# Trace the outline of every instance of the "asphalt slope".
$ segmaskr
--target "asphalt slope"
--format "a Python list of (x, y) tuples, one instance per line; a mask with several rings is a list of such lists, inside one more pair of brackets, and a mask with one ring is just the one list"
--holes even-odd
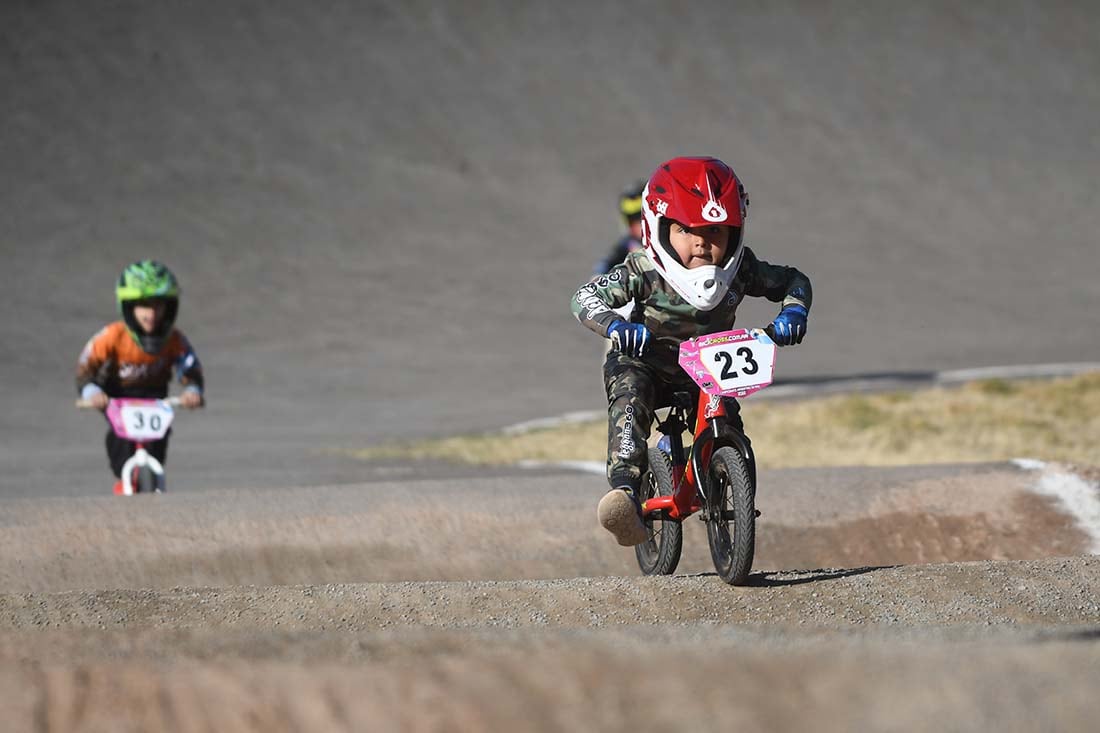
[[(617, 232), (612, 209), (620, 186), (673, 155), (707, 153), (729, 159), (747, 182), (752, 202), (748, 239), (764, 259), (797, 264), (813, 277), (818, 297), (805, 346), (780, 356), (780, 377), (1100, 359), (1100, 287), (1096, 279), (1097, 182), (1098, 14), (1090, 3), (991, 2), (860, 6), (844, 3), (694, 3), (689, 11), (662, 3), (326, 2), (307, 6), (283, 0), (154, 4), (127, 0), (106, 4), (8, 2), (0, 10), (0, 340), (4, 408), (0, 415), (0, 494), (101, 493), (106, 482), (97, 420), (70, 410), (71, 370), (83, 342), (114, 314), (110, 283), (127, 260), (160, 257), (178, 271), (185, 293), (179, 324), (195, 341), (209, 372), (210, 410), (180, 422), (171, 462), (176, 487), (296, 485), (355, 480), (356, 468), (325, 457), (322, 447), (487, 428), (601, 404), (597, 341), (568, 314), (567, 299)], [(745, 323), (762, 322), (772, 305), (746, 307)]]

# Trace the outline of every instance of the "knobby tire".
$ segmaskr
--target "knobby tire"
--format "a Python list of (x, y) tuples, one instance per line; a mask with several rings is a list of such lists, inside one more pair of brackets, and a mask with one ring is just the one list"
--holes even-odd
[[(727, 446), (718, 449), (712, 457), (708, 476), (709, 510), (707, 532), (713, 562), (719, 576), (726, 582), (733, 585), (743, 585), (748, 578), (753, 563), (755, 546), (755, 491), (745, 457), (735, 448)], [(727, 517), (732, 511), (732, 520)]]
[[(645, 575), (670, 575), (675, 571), (681, 556), (683, 540), (683, 529), (680, 522), (655, 518), (651, 515), (644, 520), (648, 540), (634, 547), (639, 566)], [(655, 496), (671, 496), (673, 492), (671, 465), (668, 456), (658, 448), (650, 448), (648, 452), (649, 468), (643, 480), (640, 499), (643, 502)]]

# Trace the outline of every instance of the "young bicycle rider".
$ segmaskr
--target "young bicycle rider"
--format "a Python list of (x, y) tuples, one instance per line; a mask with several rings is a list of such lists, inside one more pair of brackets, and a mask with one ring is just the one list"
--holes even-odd
[(622, 263), (628, 254), (642, 249), (641, 237), (642, 233), (642, 195), (646, 181), (642, 180), (631, 185), (620, 194), (618, 202), (619, 213), (624, 229), (624, 233), (604, 258), (597, 262), (592, 275), (604, 275), (614, 267)]
[[(647, 540), (638, 495), (647, 464), (647, 443), (656, 408), (667, 406), (674, 391), (698, 392), (698, 387), (678, 365), (678, 344), (687, 339), (733, 328), (737, 307), (745, 297), (763, 297), (782, 306), (770, 329), (777, 346), (800, 344), (805, 334), (813, 294), (808, 277), (793, 267), (768, 264), (743, 244), (748, 201), (743, 185), (729, 166), (712, 157), (679, 157), (663, 163), (649, 179), (642, 196), (642, 251), (629, 254), (623, 263), (581, 287), (572, 297), (572, 312), (582, 324), (611, 341), (611, 349), (604, 364), (604, 380), (608, 403), (608, 444), (607, 477), (611, 488), (599, 501), (598, 521), (625, 547)], [(724, 398), (727, 424), (740, 432), (742, 425), (737, 400)], [(635, 307), (626, 321), (614, 310), (633, 300)]]
[[(174, 369), (183, 387), (179, 397), (181, 406), (192, 409), (204, 406), (202, 366), (188, 340), (174, 325), (178, 310), (180, 291), (176, 278), (168, 268), (156, 261), (144, 260), (127, 265), (116, 284), (116, 297), (122, 320), (108, 324), (88, 341), (80, 355), (76, 373), (76, 387), (82, 398), (101, 410), (105, 410), (111, 397), (166, 398)], [(112, 472), (119, 479), (124, 464), (136, 451), (135, 443), (118, 437), (109, 428), (106, 435), (106, 448)], [(146, 450), (163, 464), (167, 451), (169, 432), (164, 438), (146, 444)], [(122, 480), (115, 480), (114, 494), (123, 493)]]
[[(624, 232), (604, 258), (597, 262), (593, 270), (592, 278), (605, 275), (614, 267), (622, 263), (630, 253), (642, 250), (642, 221), (642, 194), (647, 181), (641, 180), (632, 184), (621, 192), (618, 201), (618, 210)], [(614, 310), (621, 318), (628, 318), (633, 308), (633, 302), (629, 302)], [(604, 341), (603, 358), (605, 358), (611, 343)]]

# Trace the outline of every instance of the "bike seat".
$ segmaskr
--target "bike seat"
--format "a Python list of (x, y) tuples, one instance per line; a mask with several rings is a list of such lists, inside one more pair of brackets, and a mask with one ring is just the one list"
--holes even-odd
[(669, 407), (676, 407), (688, 410), (692, 409), (695, 404), (695, 395), (687, 391), (677, 391), (672, 394)]

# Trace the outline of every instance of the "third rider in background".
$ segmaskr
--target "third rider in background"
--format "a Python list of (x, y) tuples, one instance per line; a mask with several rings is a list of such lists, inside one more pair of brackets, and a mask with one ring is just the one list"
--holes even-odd
[(593, 276), (605, 275), (614, 267), (622, 263), (629, 253), (642, 250), (642, 212), (642, 195), (646, 181), (642, 180), (634, 183), (620, 194), (618, 204), (618, 211), (624, 229), (624, 233), (604, 258), (598, 261), (594, 267)]

